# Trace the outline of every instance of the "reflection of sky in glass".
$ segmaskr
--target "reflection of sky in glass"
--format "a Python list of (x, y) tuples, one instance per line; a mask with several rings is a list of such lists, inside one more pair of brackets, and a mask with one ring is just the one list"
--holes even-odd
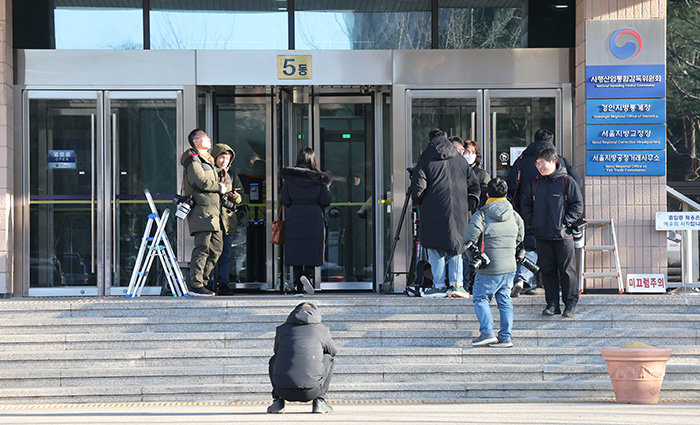
[(142, 20), (143, 12), (139, 9), (108, 9), (58, 8), (54, 10), (55, 42), (57, 49), (143, 49), (142, 33)]
[(287, 49), (287, 12), (277, 12), (188, 11), (152, 10), (150, 14), (151, 24), (151, 48), (157, 49)]
[(351, 38), (353, 17), (353, 13), (319, 12), (306, 12), (298, 11), (294, 13), (295, 21), (295, 48), (301, 50), (330, 49), (352, 49), (352, 42)]

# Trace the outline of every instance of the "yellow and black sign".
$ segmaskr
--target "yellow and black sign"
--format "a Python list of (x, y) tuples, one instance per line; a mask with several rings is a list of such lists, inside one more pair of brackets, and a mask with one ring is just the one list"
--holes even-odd
[(294, 55), (290, 56), (286, 55), (278, 55), (277, 59), (278, 79), (287, 79), (291, 80), (304, 79), (312, 79), (312, 59), (311, 55)]

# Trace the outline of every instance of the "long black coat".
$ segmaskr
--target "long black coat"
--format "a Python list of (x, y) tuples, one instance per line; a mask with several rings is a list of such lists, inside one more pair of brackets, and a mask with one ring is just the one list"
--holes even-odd
[(452, 256), (463, 253), (464, 234), (472, 212), (476, 210), (479, 202), (480, 186), (475, 174), (469, 165), (446, 137), (440, 136), (433, 139), (422, 154), (412, 174), (411, 193), (414, 202), (419, 206), (420, 220), (420, 239), (423, 247), (442, 251)]
[(325, 228), (324, 208), (331, 204), (331, 198), (328, 186), (331, 181), (330, 176), (325, 173), (320, 173), (308, 167), (301, 165), (296, 167), (288, 167), (281, 170), (283, 181), (281, 195), (281, 202), (285, 207), (284, 246), (284, 260), (285, 266), (303, 265), (310, 266), (319, 266), (323, 264), (324, 252)]
[(321, 315), (319, 311), (301, 303), (290, 313), (284, 325), (277, 326), (274, 345), (274, 354), (270, 361), (270, 379), (274, 388), (291, 389), (309, 389), (317, 387), (324, 377), (325, 368), (323, 364), (324, 353), (335, 357), (337, 351), (328, 328), (321, 323)]

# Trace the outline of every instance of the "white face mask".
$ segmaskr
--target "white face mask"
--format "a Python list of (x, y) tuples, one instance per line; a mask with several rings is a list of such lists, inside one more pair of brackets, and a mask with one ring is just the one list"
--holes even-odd
[(474, 163), (476, 159), (476, 154), (464, 154), (463, 156), (467, 161), (469, 165), (475, 164)]

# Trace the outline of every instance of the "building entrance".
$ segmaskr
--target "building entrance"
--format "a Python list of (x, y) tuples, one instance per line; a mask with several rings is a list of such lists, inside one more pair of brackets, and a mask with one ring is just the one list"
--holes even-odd
[[(24, 243), (23, 270), (26, 274), (24, 292), (29, 295), (121, 295), (127, 287), (149, 211), (142, 190), (148, 187), (158, 204), (168, 208), (177, 189), (178, 154), (182, 137), (180, 112), (181, 92), (177, 91), (25, 91), (24, 96), (23, 184), (29, 200), (22, 220), (29, 225), (23, 235)], [(158, 293), (158, 275), (152, 274), (144, 293)], [(176, 240), (174, 223), (170, 222), (167, 232), (174, 245)]]
[[(204, 104), (211, 102), (212, 108), (205, 108), (205, 119), (212, 128), (215, 142), (229, 144), (237, 154), (231, 169), (243, 184), (248, 211), (241, 214), (232, 246), (232, 265), (229, 280), (242, 288), (278, 289), (282, 280), (291, 281), (290, 270), (283, 267), (284, 247), (269, 244), (268, 223), (275, 219), (279, 210), (280, 168), (295, 165), (297, 152), (304, 147), (313, 147), (320, 162), (320, 167), (334, 176), (330, 189), (333, 201), (325, 211), (326, 223), (326, 249), (325, 262), (317, 271), (316, 285), (321, 289), (373, 290), (375, 273), (375, 209), (374, 188), (377, 169), (375, 162), (375, 147), (383, 144), (377, 140), (375, 106), (377, 90), (350, 88), (341, 90), (305, 87), (282, 88), (219, 88), (203, 92)], [(211, 110), (211, 121), (207, 117), (207, 110)]]

